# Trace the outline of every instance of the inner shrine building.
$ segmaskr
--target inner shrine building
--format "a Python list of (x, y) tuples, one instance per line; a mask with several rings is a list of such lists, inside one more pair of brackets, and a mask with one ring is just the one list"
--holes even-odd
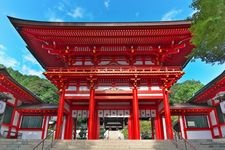
[(45, 70), (44, 75), (58, 88), (60, 97), (58, 103), (55, 139), (72, 139), (76, 130), (76, 122), (78, 117), (82, 117), (87, 118), (87, 123), (88, 139), (98, 139), (100, 130), (100, 125), (104, 124), (106, 129), (122, 128), (125, 124), (128, 126), (128, 139), (140, 139), (140, 120), (145, 119), (152, 123), (153, 134), (156, 139), (173, 139), (173, 135), (170, 106), (168, 96), (169, 88), (180, 79), (184, 73), (182, 70), (189, 61), (186, 56), (192, 51), (193, 47), (190, 42), (191, 36), (189, 29), (191, 23), (187, 21), (149, 22), (104, 22), (99, 23), (91, 22), (45, 22), (25, 20), (9, 17), (11, 22), (17, 31), (26, 43), (29, 50)]

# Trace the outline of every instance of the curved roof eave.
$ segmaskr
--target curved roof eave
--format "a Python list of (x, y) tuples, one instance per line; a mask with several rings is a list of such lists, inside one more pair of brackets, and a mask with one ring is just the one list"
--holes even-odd
[(187, 101), (187, 102), (192, 103), (194, 103), (194, 101), (199, 95), (207, 90), (212, 87), (215, 83), (224, 78), (225, 78), (225, 71), (222, 72), (222, 73), (215, 78), (202, 88), (198, 91), (196, 92), (192, 98)]
[(178, 25), (178, 26), (182, 25), (189, 26), (191, 25), (191, 21), (186, 20), (168, 21), (164, 21), (140, 22), (57, 22), (39, 21), (30, 20), (15, 18), (16, 17), (7, 16), (9, 19), (13, 24), (16, 23), (27, 25), (32, 25), (39, 26), (37, 25), (44, 26), (60, 26), (69, 27), (73, 26), (82, 27), (88, 27), (86, 26), (93, 27), (128, 27), (126, 26), (132, 27), (136, 27), (155, 26), (174, 26)]
[(33, 97), (38, 103), (43, 103), (40, 98), (39, 98), (26, 88), (20, 84), (10, 75), (6, 69), (7, 68), (0, 68), (0, 73), (1, 73), (8, 77), (8, 79), (12, 81), (12, 82), (16, 84), (16, 86), (17, 86), (23, 90), (29, 95)]

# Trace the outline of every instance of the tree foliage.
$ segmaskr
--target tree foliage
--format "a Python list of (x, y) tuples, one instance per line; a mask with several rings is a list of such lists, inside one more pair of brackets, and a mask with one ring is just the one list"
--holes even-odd
[(170, 92), (171, 90), (170, 96), (169, 94), (170, 102), (171, 104), (176, 103), (183, 103), (190, 99), (194, 94), (204, 86), (200, 81), (190, 80), (188, 80), (182, 83), (177, 83), (172, 86)]
[(143, 139), (149, 139), (150, 137), (151, 130), (151, 126), (150, 121), (142, 120), (140, 122), (140, 130), (142, 138)]
[(193, 22), (192, 27), (191, 25), (191, 30), (193, 34), (192, 42), (196, 47), (193, 52), (192, 55), (195, 59), (199, 58), (207, 63), (219, 63), (221, 64), (225, 62), (225, 0), (193, 0), (192, 6), (196, 11), (192, 18)]
[(7, 68), (7, 70), (9, 73), (16, 81), (29, 90), (42, 100), (43, 102), (48, 103), (57, 103), (58, 99), (57, 89), (51, 82), (46, 79), (41, 78), (37, 76), (29, 75), (24, 75), (19, 72), (14, 70), (11, 68)]

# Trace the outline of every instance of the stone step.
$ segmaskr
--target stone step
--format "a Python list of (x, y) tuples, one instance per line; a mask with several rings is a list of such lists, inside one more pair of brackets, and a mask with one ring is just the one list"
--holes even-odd
[[(56, 139), (54, 147), (50, 150), (105, 150), (166, 150), (172, 150), (176, 149), (176, 148), (175, 144), (171, 143), (174, 141), (166, 140), (113, 140), (57, 140)], [(0, 142), (0, 150), (29, 150), (34, 149), (32, 148), (42, 140), (37, 140), (5, 139), (1, 139)], [(188, 142), (192, 144), (197, 150), (225, 150), (225, 139), (220, 139), (218, 140), (188, 140)], [(184, 141), (180, 140), (181, 141), (177, 141), (179, 150), (180, 149), (184, 149), (185, 147)], [(49, 140), (45, 141), (45, 148), (50, 148), (50, 144), (51, 142), (52, 141)], [(186, 146), (190, 149), (190, 146), (187, 144)], [(40, 150), (42, 146), (40, 144), (39, 148)]]
[(93, 140), (87, 141), (75, 140), (73, 141), (65, 140), (63, 141), (57, 141), (53, 149), (51, 150), (62, 150), (60, 149), (70, 150), (74, 149), (79, 150), (121, 150), (150, 150), (161, 149), (166, 150), (164, 149), (171, 150), (172, 150), (176, 149), (175, 145), (170, 142), (172, 141), (160, 140), (162, 141), (150, 140), (141, 141), (133, 140)]
[[(35, 147), (34, 146), (38, 144), (41, 140), (24, 140), (18, 139), (20, 140), (16, 139), (1, 139), (0, 142), (0, 150), (31, 150)], [(50, 146), (50, 140), (46, 140), (48, 141), (45, 141), (45, 147), (46, 149), (49, 144)], [(38, 149), (41, 149), (41, 145), (40, 148)]]
[[(66, 140), (62, 141), (57, 141), (55, 146), (52, 150), (57, 150), (61, 149), (70, 150), (74, 149), (79, 150), (79, 149), (86, 150), (101, 150), (105, 149), (110, 150), (141, 150), (160, 149), (172, 150), (176, 148), (175, 144), (172, 143), (172, 141), (162, 140), (140, 140), (142, 141), (134, 140), (85, 140)], [(224, 150), (225, 148), (225, 140), (220, 140), (222, 139), (216, 140), (210, 140), (205, 139), (201, 140), (188, 140), (189, 144), (190, 143), (199, 150)], [(180, 149), (184, 149), (185, 147), (184, 141), (180, 140), (182, 141), (178, 141), (178, 148)], [(186, 148), (190, 149), (191, 147), (188, 143)]]

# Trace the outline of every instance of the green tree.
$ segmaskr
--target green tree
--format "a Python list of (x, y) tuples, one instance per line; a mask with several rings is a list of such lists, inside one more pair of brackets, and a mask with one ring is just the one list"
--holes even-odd
[(140, 130), (142, 138), (143, 139), (149, 139), (150, 137), (151, 124), (150, 121), (142, 120), (140, 122)]
[[(24, 75), (19, 72), (20, 71), (16, 71), (11, 68), (7, 68), (7, 70), (9, 73), (16, 81), (29, 90), (35, 95), (40, 98), (43, 102), (48, 103), (56, 103), (58, 102), (58, 98), (57, 89), (51, 82), (46, 79), (38, 77), (39, 76), (28, 75)], [(5, 67), (2, 65), (0, 65), (0, 67)]]
[(171, 104), (176, 103), (183, 103), (190, 99), (196, 92), (204, 86), (200, 81), (191, 80), (187, 80), (187, 81), (181, 83), (177, 83), (172, 86), (170, 90), (170, 96), (169, 94), (170, 102)]
[(221, 64), (225, 62), (225, 0), (193, 0), (192, 6), (196, 11), (192, 18), (193, 22), (192, 27), (191, 25), (191, 30), (193, 34), (192, 42), (196, 47), (191, 55), (192, 56), (196, 59), (200, 58), (201, 60), (206, 62), (207, 63), (219, 63)]

